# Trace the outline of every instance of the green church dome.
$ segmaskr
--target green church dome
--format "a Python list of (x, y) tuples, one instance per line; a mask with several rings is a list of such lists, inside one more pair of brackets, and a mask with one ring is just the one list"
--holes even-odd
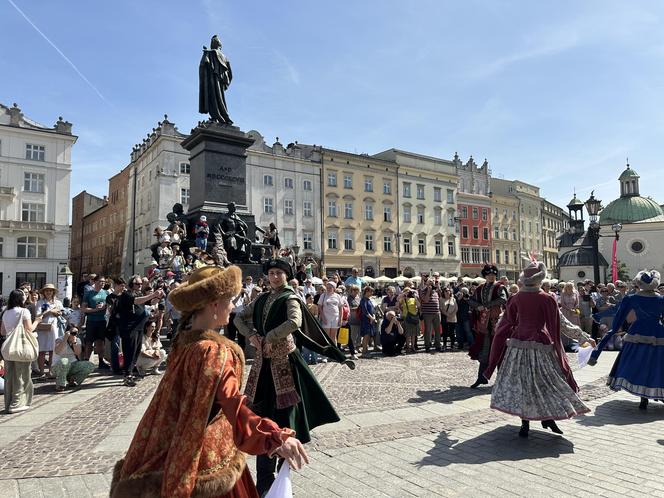
[[(651, 199), (636, 195), (620, 197), (608, 204), (600, 213), (600, 224), (604, 225), (608, 225), (616, 223), (632, 223), (641, 221), (660, 216), (664, 219), (664, 212), (657, 202)], [(624, 175), (629, 171), (634, 171), (629, 169), (622, 174)]]
[(631, 168), (629, 164), (628, 164), (626, 168), (619, 177), (619, 181), (626, 180), (632, 178), (640, 178), (640, 177), (636, 172), (636, 171)]

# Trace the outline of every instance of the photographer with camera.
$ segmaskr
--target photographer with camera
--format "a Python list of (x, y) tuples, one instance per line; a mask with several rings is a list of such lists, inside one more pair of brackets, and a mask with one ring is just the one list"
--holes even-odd
[(133, 375), (133, 371), (141, 345), (144, 324), (150, 317), (145, 305), (155, 299), (160, 299), (164, 297), (163, 291), (157, 290), (143, 296), (140, 291), (144, 283), (139, 275), (134, 275), (129, 282), (129, 288), (118, 297), (116, 311), (119, 317), (118, 329), (121, 340), (124, 360), (123, 369), (124, 385), (132, 387), (136, 385)]
[(95, 368), (94, 364), (86, 360), (79, 360), (82, 350), (82, 344), (78, 334), (78, 329), (71, 325), (65, 332), (64, 336), (55, 340), (52, 371), (55, 376), (56, 392), (60, 393), (65, 391), (66, 386), (75, 387), (81, 384), (90, 374)]
[(439, 304), (439, 296), (435, 286), (434, 278), (430, 278), (429, 273), (421, 272), (421, 283), (419, 289), (419, 298), (421, 305), (421, 314), (424, 326), (425, 351), (428, 353), (431, 349), (431, 343), (432, 335), (434, 338), (435, 351), (441, 351), (441, 314)]
[(147, 371), (154, 369), (154, 373), (161, 374), (159, 367), (166, 359), (167, 355), (163, 349), (159, 338), (159, 334), (156, 327), (156, 322), (152, 321), (145, 322), (144, 333), (142, 339), (141, 351), (136, 362), (136, 368), (140, 376), (144, 376)]

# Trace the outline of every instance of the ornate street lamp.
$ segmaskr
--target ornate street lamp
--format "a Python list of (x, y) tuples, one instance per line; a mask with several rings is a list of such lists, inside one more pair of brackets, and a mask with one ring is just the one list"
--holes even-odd
[(589, 215), (590, 224), (589, 225), (588, 234), (592, 242), (593, 260), (594, 280), (595, 284), (600, 283), (599, 256), (598, 242), (600, 235), (600, 225), (598, 221), (598, 214), (602, 208), (601, 201), (594, 196), (594, 191), (592, 191), (589, 199), (585, 203), (586, 209)]
[(618, 223), (614, 224), (611, 227), (615, 234), (615, 240), (618, 241), (619, 239), (619, 233), (622, 229), (622, 224)]

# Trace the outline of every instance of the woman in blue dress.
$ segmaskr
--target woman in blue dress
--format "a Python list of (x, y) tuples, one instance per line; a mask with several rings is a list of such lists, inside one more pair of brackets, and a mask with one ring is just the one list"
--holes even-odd
[(358, 309), (360, 320), (360, 334), (362, 338), (362, 354), (364, 358), (368, 357), (368, 349), (369, 339), (375, 335), (375, 331), (374, 324), (376, 320), (374, 306), (370, 299), (373, 293), (373, 289), (367, 285), (363, 290), (359, 308)]
[(656, 292), (660, 282), (660, 272), (653, 270), (643, 270), (637, 274), (634, 283), (639, 289), (636, 294), (625, 296), (616, 311), (611, 330), (605, 335), (591, 356), (589, 364), (594, 365), (602, 350), (625, 321), (632, 311), (636, 317), (624, 338), (623, 347), (615, 362), (608, 379), (607, 385), (615, 391), (623, 389), (641, 398), (640, 409), (646, 409), (649, 399), (663, 401), (664, 397), (664, 327), (661, 322), (664, 312), (664, 297)]

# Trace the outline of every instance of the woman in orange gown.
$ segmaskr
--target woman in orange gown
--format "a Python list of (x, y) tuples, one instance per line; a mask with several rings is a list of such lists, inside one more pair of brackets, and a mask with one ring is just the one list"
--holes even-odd
[(241, 271), (237, 268), (203, 267), (193, 272), (187, 282), (171, 292), (169, 299), (175, 308), (182, 312), (179, 329), (164, 377), (138, 427), (126, 456), (116, 464), (111, 485), (111, 497), (208, 497), (257, 498), (256, 489), (245, 462), (245, 453), (256, 455), (263, 454), (282, 457), (296, 470), (309, 461), (305, 451), (291, 429), (282, 429), (269, 419), (257, 416), (246, 405), (246, 398), (240, 392), (245, 358), (240, 348), (214, 330), (227, 324), (233, 306), (231, 301), (241, 289)]

